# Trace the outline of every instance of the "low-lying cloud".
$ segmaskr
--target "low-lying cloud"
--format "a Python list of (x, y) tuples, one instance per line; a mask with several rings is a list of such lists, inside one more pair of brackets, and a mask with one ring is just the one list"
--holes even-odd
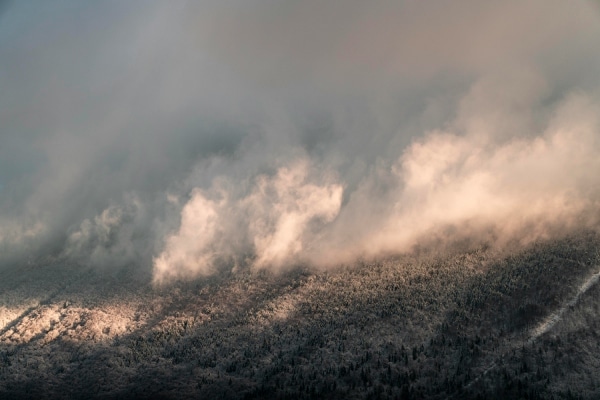
[(308, 160), (299, 160), (278, 169), (274, 176), (260, 175), (254, 180), (250, 193), (239, 198), (233, 198), (224, 186), (217, 184), (208, 193), (195, 189), (190, 200), (185, 204), (181, 213), (181, 226), (177, 232), (167, 237), (164, 251), (154, 261), (155, 280), (159, 282), (175, 277), (193, 277), (214, 272), (215, 265), (232, 265), (249, 264), (256, 268), (283, 268), (302, 261), (303, 256), (314, 247), (323, 225), (330, 223), (339, 214), (342, 197), (342, 188), (339, 184), (327, 182), (322, 175), (309, 170)]
[(592, 228), (598, 223), (600, 201), (599, 156), (600, 106), (587, 96), (576, 93), (558, 105), (540, 135), (497, 139), (480, 131), (485, 131), (479, 120), (477, 130), (461, 135), (448, 131), (432, 131), (415, 141), (389, 166), (375, 168), (341, 203), (344, 184), (339, 177), (327, 183), (317, 181), (324, 173), (307, 174), (309, 159), (282, 167), (271, 177), (262, 175), (257, 178), (247, 196), (233, 198), (224, 185), (217, 185), (206, 193), (196, 190), (181, 212), (181, 226), (178, 232), (168, 237), (166, 248), (154, 262), (155, 280), (162, 281), (168, 277), (195, 276), (211, 273), (219, 261), (227, 260), (229, 265), (245, 264), (260, 268), (280, 268), (301, 263), (321, 267), (350, 263), (356, 259), (410, 251), (419, 245), (446, 246), (469, 238), (476, 244), (528, 243), (537, 239), (550, 237), (579, 228)]
[(194, 278), (237, 268), (280, 270), (302, 265), (324, 268), (427, 246), (442, 248), (466, 241), (503, 245), (547, 238), (583, 227), (597, 227), (600, 196), (600, 83), (596, 77), (600, 66), (600, 14), (592, 2), (498, 1), (484, 3), (467, 0), (447, 5), (416, 2), (301, 2), (242, 1), (180, 4), (129, 2), (125, 5), (82, 5), (67, 2), (53, 8), (42, 2), (36, 7), (10, 2), (0, 19), (0, 121), (0, 261), (6, 266), (52, 253), (100, 269), (135, 265), (152, 272), (155, 283)]

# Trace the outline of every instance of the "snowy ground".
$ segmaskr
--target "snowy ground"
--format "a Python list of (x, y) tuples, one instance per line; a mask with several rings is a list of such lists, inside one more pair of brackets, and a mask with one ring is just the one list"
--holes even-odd
[(516, 254), (499, 253), (485, 248), (441, 257), (434, 255), (398, 257), (322, 273), (299, 270), (277, 275), (244, 271), (157, 288), (150, 286), (150, 276), (137, 268), (103, 271), (52, 262), (4, 271), (0, 285), (0, 393), (7, 398), (72, 397), (133, 397), (192, 398), (200, 396), (231, 398), (304, 398), (323, 397), (346, 398), (401, 398), (408, 395), (425, 398), (516, 397), (567, 398), (570, 390), (588, 399), (600, 395), (600, 358), (595, 337), (600, 320), (596, 234), (588, 234), (551, 243), (540, 243)]

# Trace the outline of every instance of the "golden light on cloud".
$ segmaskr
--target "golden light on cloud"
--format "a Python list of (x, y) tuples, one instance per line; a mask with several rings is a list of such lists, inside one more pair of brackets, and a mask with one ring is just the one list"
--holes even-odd
[(159, 282), (200, 277), (243, 267), (278, 271), (302, 264), (325, 268), (361, 258), (407, 251), (426, 242), (444, 245), (458, 238), (481, 238), (494, 242), (530, 240), (597, 219), (598, 185), (598, 120), (600, 55), (595, 38), (600, 37), (600, 16), (590, 2), (463, 1), (452, 5), (416, 2), (309, 1), (291, 4), (235, 1), (224, 3), (155, 4), (141, 11), (134, 6), (81, 9), (95, 24), (74, 27), (67, 23), (40, 33), (36, 19), (16, 18), (29, 12), (22, 6), (10, 6), (15, 16), (10, 37), (16, 44), (0, 48), (0, 58), (10, 60), (0, 81), (9, 97), (0, 95), (0, 115), (10, 137), (0, 149), (0, 264), (51, 254), (103, 271), (135, 265)]

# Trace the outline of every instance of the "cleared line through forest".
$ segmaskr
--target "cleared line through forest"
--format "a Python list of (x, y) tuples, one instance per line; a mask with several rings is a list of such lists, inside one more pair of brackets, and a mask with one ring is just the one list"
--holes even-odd
[(533, 329), (530, 337), (526, 343), (529, 344), (535, 341), (540, 336), (552, 329), (562, 318), (565, 312), (570, 308), (577, 304), (581, 296), (600, 280), (600, 270), (587, 279), (579, 288), (574, 296), (560, 308), (551, 314), (534, 329)]
[[(600, 269), (592, 275), (584, 282), (580, 285), (574, 296), (557, 310), (544, 319), (539, 325), (532, 330), (530, 336), (525, 342), (525, 344), (531, 344), (539, 337), (553, 328), (562, 318), (566, 311), (576, 305), (582, 295), (588, 291), (592, 287), (600, 280)], [(492, 362), (489, 366), (482, 371), (478, 376), (462, 387), (463, 390), (467, 389), (484, 377), (492, 370), (497, 367), (497, 362)], [(459, 393), (457, 391), (446, 398), (450, 399), (453, 398)], [(518, 346), (512, 346), (513, 348)]]

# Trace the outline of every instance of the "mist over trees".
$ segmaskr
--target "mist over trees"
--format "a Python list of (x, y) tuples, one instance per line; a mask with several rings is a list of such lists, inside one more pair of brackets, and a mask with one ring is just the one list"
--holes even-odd
[(593, 399), (600, 398), (598, 329), (600, 196), (600, 8), (597, 1), (499, 0), (461, 0), (452, 2), (327, 0), (279, 1), (262, 0), (188, 1), (135, 0), (106, 2), (0, 1), (0, 398), (188, 398)]
[(103, 271), (133, 264), (154, 274), (155, 283), (200, 277), (246, 265), (259, 269), (284, 270), (296, 264), (325, 269), (362, 258), (373, 260), (435, 243), (443, 248), (458, 240), (476, 240), (501, 247), (516, 240), (525, 244), (598, 224), (600, 149), (599, 51), (600, 13), (593, 2), (493, 1), (462, 0), (453, 6), (415, 2), (307, 1), (293, 5), (241, 1), (174, 4), (161, 1), (93, 4), (65, 1), (56, 6), (35, 0), (30, 4), (7, 2), (0, 17), (0, 120), (0, 268), (51, 255)]

